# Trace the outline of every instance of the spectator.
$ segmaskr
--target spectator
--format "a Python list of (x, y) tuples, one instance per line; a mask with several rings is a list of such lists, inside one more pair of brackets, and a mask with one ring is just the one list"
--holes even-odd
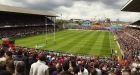
[(69, 62), (67, 61), (65, 61), (62, 66), (62, 70), (63, 69), (58, 75), (71, 75), (73, 74), (68, 71), (69, 67)]
[(130, 71), (124, 70), (123, 72), (122, 70), (122, 75), (130, 75)]
[(2, 49), (1, 51), (0, 49), (0, 62), (2, 63), (6, 61), (6, 59), (4, 55), (5, 53), (6, 52)]
[(5, 53), (6, 63), (8, 63), (9, 61), (13, 61), (12, 54), (12, 52), (8, 51)]
[(27, 75), (26, 70), (26, 66), (24, 62), (23, 61), (19, 61), (16, 65), (15, 71), (15, 75)]
[(97, 70), (97, 75), (102, 75), (102, 73), (100, 69), (99, 70), (99, 65), (97, 64), (94, 65), (96, 72)]
[(6, 70), (13, 74), (14, 75), (15, 71), (15, 69), (14, 62), (12, 61), (8, 61), (6, 64)]
[(70, 68), (72, 72), (72, 74), (77, 75), (79, 70), (78, 65), (77, 67), (76, 61), (72, 60), (70, 63)]
[(9, 71), (3, 70), (1, 70), (0, 73), (0, 75), (12, 75)]
[(4, 53), (5, 53), (3, 49), (1, 49), (0, 52), (0, 70), (5, 70), (6, 68), (5, 69), (6, 62), (5, 64), (6, 61), (6, 57), (5, 59)]
[(45, 54), (40, 53), (38, 56), (38, 61), (32, 64), (31, 67), (30, 71), (30, 75), (49, 75), (49, 68), (45, 63), (46, 58)]
[(80, 67), (80, 72), (79, 70), (78, 75), (88, 75), (88, 73), (83, 71), (86, 69), (84, 67)]
[(53, 71), (52, 75), (56, 75), (60, 73), (62, 71), (62, 67), (60, 63), (58, 62), (56, 65), (56, 71)]

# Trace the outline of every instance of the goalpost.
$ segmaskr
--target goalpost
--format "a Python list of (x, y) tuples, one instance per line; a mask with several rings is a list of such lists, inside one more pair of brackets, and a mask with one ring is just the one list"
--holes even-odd
[(53, 18), (52, 18), (54, 22), (53, 24), (54, 28), (54, 37), (53, 35), (54, 41), (54, 46), (56, 43), (56, 35), (55, 37), (56, 33), (56, 27), (55, 20), (56, 22), (56, 17), (55, 17)]
[(50, 25), (53, 25), (53, 43), (55, 46), (56, 42), (56, 22), (55, 24), (56, 20), (56, 17), (49, 17), (45, 16), (45, 43), (47, 47), (48, 43), (48, 27), (47, 18), (48, 18), (54, 22)]

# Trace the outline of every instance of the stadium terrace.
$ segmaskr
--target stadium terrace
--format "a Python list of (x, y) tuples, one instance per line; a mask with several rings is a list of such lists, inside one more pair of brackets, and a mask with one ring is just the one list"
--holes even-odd
[[(140, 75), (140, 21), (135, 21), (137, 22), (127, 24), (124, 22), (114, 22), (107, 18), (105, 20), (101, 21), (84, 20), (78, 19), (65, 20), (61, 19), (56, 19), (57, 15), (53, 13), (47, 11), (41, 10), (37, 10), (26, 8), (8, 6), (4, 5), (0, 5), (0, 37), (1, 41), (0, 42), (0, 75)], [(140, 0), (131, 0), (120, 10), (125, 11), (129, 11), (140, 12), (139, 7)]]

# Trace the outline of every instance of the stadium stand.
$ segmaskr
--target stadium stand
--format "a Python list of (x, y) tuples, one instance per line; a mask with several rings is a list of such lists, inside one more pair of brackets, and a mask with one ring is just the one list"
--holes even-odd
[(124, 53), (125, 57), (124, 55), (124, 59), (129, 57), (127, 56), (131, 56), (132, 59), (138, 56), (139, 56), (140, 50), (139, 52), (140, 48), (139, 46), (140, 44), (139, 36), (140, 37), (138, 34), (140, 34), (140, 29), (134, 28), (126, 28), (118, 31), (116, 31), (116, 35), (118, 36), (118, 41), (122, 47), (123, 47), (124, 51), (125, 54)]
[[(117, 75), (121, 75), (121, 71), (125, 71), (129, 73), (130, 69), (130, 68), (124, 66), (124, 65), (128, 65), (128, 61), (120, 62), (113, 60), (109, 58), (101, 58), (95, 57), (79, 56), (75, 55), (77, 56), (71, 54), (67, 54), (62, 52), (58, 52), (50, 51), (47, 52), (43, 50), (38, 50), (30, 48), (18, 47), (17, 46), (15, 50), (7, 51), (6, 52), (7, 57), (3, 57), (3, 50), (0, 50), (1, 52), (1, 58), (3, 58), (7, 64), (1, 64), (2, 65), (1, 68), (2, 69), (4, 70), (4, 65), (6, 66), (6, 69), (12, 73), (15, 73), (12, 70), (15, 68), (10, 66), (13, 65), (14, 67), (14, 63), (11, 62), (23, 61), (25, 63), (26, 69), (25, 71), (27, 74), (30, 69), (31, 65), (32, 64), (37, 61), (40, 61), (36, 59), (38, 56), (38, 54), (42, 53), (46, 55), (47, 59), (45, 60), (44, 60), (47, 65), (48, 67), (49, 65), (49, 75), (55, 75), (60, 74), (58, 75), (63, 75), (63, 72), (66, 75), (78, 75), (82, 74), (87, 75), (89, 74), (94, 75), (105, 75), (112, 74), (112, 73)], [(11, 54), (15, 57), (14, 58), (10, 58)], [(64, 67), (66, 68), (64, 72), (63, 70), (63, 66)], [(34, 74), (29, 74), (32, 75)], [(16, 68), (16, 65), (15, 66)]]
[(65, 25), (65, 29), (82, 29), (87, 30), (91, 30), (91, 26), (87, 26), (77, 25)]
[[(78, 75), (82, 74), (87, 75), (89, 74), (94, 75), (106, 75), (110, 74), (123, 75), (122, 73), (130, 73), (139, 75), (139, 62), (137, 56), (139, 52), (135, 52), (139, 50), (134, 50), (133, 45), (135, 45), (137, 41), (131, 37), (130, 34), (132, 35), (131, 31), (130, 33), (131, 28), (128, 28), (117, 31), (116, 32), (117, 36), (118, 34), (118, 38), (122, 44), (122, 46), (126, 46), (127, 51), (125, 53), (124, 60), (122, 61), (118, 61), (118, 59), (114, 58), (115, 59), (110, 58), (102, 57), (103, 58), (97, 57), (81, 56), (77, 55), (68, 54), (61, 52), (48, 51), (44, 50), (31, 48), (21, 47), (16, 47), (15, 49), (11, 50), (4, 50), (1, 48), (0, 52), (1, 60), (0, 62), (2, 62), (4, 63), (1, 63), (1, 67), (0, 69), (10, 71), (11, 73), (20, 74), (24, 74), (20, 71), (21, 70), (17, 71), (17, 69), (13, 69), (19, 66), (15, 65), (18, 62), (22, 64), (23, 64), (24, 68), (22, 71), (24, 70), (24, 73), (27, 75), (30, 73), (30, 75), (33, 75), (33, 72), (28, 72), (31, 71), (30, 68), (33, 63), (41, 61), (39, 59), (35, 59), (41, 54), (45, 54), (46, 57), (44, 61), (45, 65), (46, 63), (49, 68), (49, 74), (47, 75), (57, 75), (57, 74), (61, 75), (65, 74), (66, 75)], [(64, 72), (63, 69), (64, 71), (63, 67), (67, 68), (65, 70)], [(4, 53), (6, 53), (6, 56), (4, 56)], [(18, 72), (16, 72), (12, 71), (15, 70)], [(4, 66), (6, 66), (6, 70), (5, 68)]]
[[(120, 29), (113, 32), (118, 36), (118, 41), (122, 47), (123, 45), (125, 57), (124, 55), (124, 60), (119, 60), (115, 58), (100, 57), (96, 57), (82, 56), (76, 55), (60, 52), (48, 51), (40, 49), (29, 48), (23, 47), (17, 47), (14, 49), (8, 50), (4, 50), (1, 45), (0, 48), (0, 75), (140, 75), (140, 64), (139, 60), (140, 60), (139, 54), (140, 48), (138, 42), (139, 44), (139, 38), (140, 30), (136, 28), (127, 28), (123, 29)], [(48, 17), (48, 14), (40, 14), (43, 12), (35, 11), (39, 13), (36, 14), (36, 13), (29, 10), (31, 12), (27, 12), (27, 10), (22, 10), (22, 14), (19, 14), (19, 11), (15, 13), (11, 12), (10, 11), (13, 11), (14, 8), (7, 6), (9, 7), (6, 11), (10, 10), (9, 12), (2, 12), (0, 15), (1, 26), (0, 33), (1, 38), (9, 36), (14, 37), (20, 37), (32, 35), (40, 33), (45, 32), (44, 27), (46, 22), (43, 18), (47, 18), (41, 15), (47, 15)], [(47, 19), (47, 23), (51, 24), (53, 21), (48, 18)], [(1, 14), (3, 14), (7, 15), (5, 14), (7, 13), (16, 17), (5, 16)], [(52, 25), (47, 29), (52, 29)], [(20, 8), (16, 8), (16, 10), (21, 10)], [(19, 18), (19, 15), (23, 16)], [(27, 15), (29, 16), (24, 16)]]
[(140, 23), (140, 20), (137, 21), (131, 24), (132, 25), (138, 25), (139, 27)]
[(140, 4), (139, 6), (140, 0), (129, 0), (126, 4), (121, 10), (122, 11), (127, 11), (136, 12), (140, 12), (140, 9), (137, 8), (140, 8)]
[[(0, 34), (0, 38), (11, 37), (23, 37), (31, 35), (36, 34), (47, 32), (53, 32), (54, 30), (54, 20), (56, 16), (56, 15), (53, 14), (46, 11), (41, 11), (30, 9), (25, 8), (13, 7), (2, 5), (0, 5), (0, 32), (1, 32)], [(55, 26), (56, 28), (58, 27), (56, 26)]]
[[(21, 26), (17, 27), (10, 27), (0, 28), (0, 33), (1, 31), (0, 36), (0, 38), (4, 38), (11, 37), (15, 38), (20, 37), (32, 36), (33, 35), (40, 34), (48, 32), (54, 32), (54, 27), (51, 25), (47, 25), (47, 29), (46, 26), (42, 26), (44, 25), (40, 26), (25, 26), (19, 27)], [(56, 30), (57, 32), (57, 29)]]

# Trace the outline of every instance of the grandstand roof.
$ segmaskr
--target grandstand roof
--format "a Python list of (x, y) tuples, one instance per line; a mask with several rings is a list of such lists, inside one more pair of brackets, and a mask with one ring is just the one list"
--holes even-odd
[(140, 20), (137, 21), (131, 24), (132, 25), (140, 25)]
[(129, 0), (126, 4), (121, 10), (122, 11), (129, 11), (136, 12), (140, 12), (140, 0)]
[(53, 13), (49, 12), (46, 10), (38, 10), (26, 8), (18, 7), (13, 6), (1, 5), (0, 3), (0, 11), (7, 12), (21, 13), (28, 14), (41, 15), (55, 17), (57, 17), (57, 15)]

